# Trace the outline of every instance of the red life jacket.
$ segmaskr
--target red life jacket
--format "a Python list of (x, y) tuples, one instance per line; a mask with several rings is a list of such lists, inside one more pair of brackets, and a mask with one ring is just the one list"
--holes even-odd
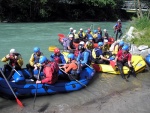
[(16, 60), (14, 56), (19, 56), (21, 54), (17, 53), (13, 54), (15, 55), (10, 55), (9, 61), (10, 60), (9, 64), (13, 66), (14, 66), (18, 65), (19, 67), (18, 63), (17, 62), (17, 58)]
[(55, 56), (54, 59), (55, 62), (59, 64), (60, 62), (61, 64), (61, 60), (59, 56)]
[(52, 84), (56, 82), (58, 78), (58, 74), (59, 70), (58, 64), (55, 62), (49, 62), (46, 66), (45, 64), (43, 71), (45, 75), (45, 77), (42, 81), (42, 83)]
[(122, 52), (122, 49), (121, 52), (118, 53), (121, 55), (118, 56), (118, 60), (122, 62), (127, 62), (130, 54), (129, 52), (125, 54)]
[(114, 28), (117, 30), (121, 30), (122, 26), (122, 24), (121, 23), (117, 23), (116, 27)]

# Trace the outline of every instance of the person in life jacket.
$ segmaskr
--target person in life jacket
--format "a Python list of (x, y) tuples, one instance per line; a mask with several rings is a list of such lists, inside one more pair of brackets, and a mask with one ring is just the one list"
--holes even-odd
[(109, 35), (106, 29), (104, 29), (104, 39), (107, 39), (108, 41)]
[(76, 43), (79, 43), (80, 39), (79, 41), (79, 37), (77, 33), (76, 34), (76, 30), (73, 30), (74, 36), (74, 40), (72, 40)]
[(75, 57), (73, 53), (69, 53), (71, 54), (68, 54), (67, 58), (68, 56), (68, 63), (66, 64), (62, 67), (60, 68), (63, 68), (66, 74), (67, 72), (68, 75), (69, 80), (74, 80), (79, 79), (80, 70), (79, 67), (80, 69), (80, 64), (78, 64), (78, 63), (75, 59)]
[(112, 54), (109, 50), (108, 40), (106, 39), (105, 38), (103, 44), (104, 44), (102, 49), (103, 55), (103, 56), (110, 57), (112, 56)]
[(117, 54), (119, 50), (121, 50), (124, 45), (124, 41), (120, 41), (119, 43), (117, 42), (114, 46), (114, 50), (113, 48), (112, 54), (116, 56), (116, 54)]
[(73, 36), (74, 32), (73, 34), (73, 28), (71, 26), (69, 29), (68, 37), (71, 33)]
[(92, 54), (93, 62), (97, 64), (109, 64), (109, 61), (111, 61), (103, 56), (103, 51), (102, 51), (104, 43), (103, 45), (103, 42), (99, 42), (98, 45), (98, 47), (93, 49)]
[(55, 48), (54, 51), (55, 52), (51, 55), (50, 56), (50, 61), (53, 61), (59, 64), (65, 64), (66, 62), (64, 57), (63, 54), (60, 53), (60, 49), (59, 48)]
[(80, 31), (78, 33), (79, 39), (80, 41), (84, 41), (85, 37), (85, 33), (84, 33), (82, 28), (80, 28)]
[(81, 64), (82, 69), (83, 68), (87, 67), (87, 64), (90, 65), (92, 60), (92, 55), (91, 51), (85, 48), (84, 49), (84, 45), (80, 44), (78, 46), (79, 53), (77, 57), (77, 62), (80, 62)]
[(93, 37), (89, 37), (89, 38), (85, 45), (85, 48), (89, 50), (92, 50), (94, 46), (93, 39)]
[(33, 52), (35, 53), (32, 53), (30, 58), (29, 61), (29, 62), (26, 66), (26, 67), (30, 74), (30, 78), (29, 76), (30, 79), (34, 78), (33, 74), (33, 70), (36, 69), (40, 68), (39, 67), (39, 60), (43, 55), (43, 53), (41, 52), (39, 47), (34, 47)]
[(73, 44), (73, 35), (71, 34), (70, 33), (69, 38), (67, 37), (63, 39), (63, 43), (64, 51), (71, 52), (73, 51), (71, 50), (75, 49), (75, 46)]
[(87, 30), (87, 39), (89, 39), (89, 37), (93, 37), (93, 33), (89, 27)]
[(99, 33), (102, 37), (102, 31), (100, 27), (98, 27), (97, 29), (98, 31), (98, 35)]
[(42, 56), (39, 61), (39, 62), (43, 68), (44, 78), (43, 76), (42, 80), (38, 80), (37, 79), (36, 84), (40, 83), (45, 84), (53, 84), (57, 82), (58, 78), (59, 67), (57, 63), (55, 62), (51, 62), (44, 56)]
[[(119, 50), (119, 51), (116, 56), (115, 61), (116, 64), (118, 68), (123, 79), (125, 79), (125, 77), (127, 77), (127, 79), (130, 75), (131, 73), (135, 78), (136, 76), (136, 74), (134, 69), (131, 63), (131, 58), (132, 56), (129, 51), (129, 46), (128, 45), (124, 45), (122, 48), (122, 50)], [(125, 76), (123, 70), (123, 66), (127, 66), (129, 69), (128, 75), (129, 76)]]
[(20, 53), (17, 53), (15, 49), (10, 49), (10, 53), (6, 55), (6, 56), (1, 59), (2, 62), (6, 62), (9, 61), (9, 63), (5, 64), (2, 70), (5, 75), (6, 75), (6, 71), (7, 69), (10, 73), (8, 77), (7, 76), (8, 81), (12, 76), (14, 73), (14, 69), (17, 70), (21, 70), (21, 68), (23, 64), (23, 60)]
[[(122, 32), (121, 27), (122, 29), (122, 24), (120, 19), (119, 18), (116, 24), (113, 28), (114, 28), (114, 32), (116, 35), (115, 40), (117, 40), (118, 37), (119, 39), (120, 39), (123, 33)], [(119, 38), (118, 36), (119, 32), (120, 33)]]

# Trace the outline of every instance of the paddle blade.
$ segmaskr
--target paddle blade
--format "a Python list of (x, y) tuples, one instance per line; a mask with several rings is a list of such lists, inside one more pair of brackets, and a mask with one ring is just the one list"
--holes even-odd
[(65, 35), (63, 34), (58, 34), (59, 37), (65, 37)]
[(21, 101), (17, 98), (16, 99), (16, 100), (18, 104), (20, 107), (24, 107)]
[(111, 65), (113, 69), (116, 69), (116, 65), (114, 61), (110, 61), (110, 65)]
[(55, 48), (58, 48), (55, 46), (49, 46), (48, 50), (51, 52), (53, 52)]

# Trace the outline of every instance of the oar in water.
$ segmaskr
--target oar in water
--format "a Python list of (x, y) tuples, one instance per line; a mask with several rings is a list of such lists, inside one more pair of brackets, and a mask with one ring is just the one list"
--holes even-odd
[(64, 71), (63, 69), (59, 68), (59, 69), (67, 75), (69, 76), (81, 85), (85, 87), (87, 87), (87, 86), (76, 79)]
[[(36, 97), (37, 93), (38, 83), (36, 83), (36, 89), (34, 99), (34, 104), (35, 106)], [(38, 78), (37, 78), (39, 81), (39, 77), (41, 70), (42, 67), (40, 67), (38, 75)], [(34, 106), (33, 107), (34, 109)]]
[(13, 94), (16, 99), (17, 103), (20, 107), (24, 107), (22, 103), (17, 97), (9, 83), (1, 69), (0, 70), (0, 71), (5, 80)]

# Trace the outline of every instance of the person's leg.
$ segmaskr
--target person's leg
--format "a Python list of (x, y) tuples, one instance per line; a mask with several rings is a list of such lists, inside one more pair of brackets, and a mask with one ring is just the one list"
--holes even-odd
[(26, 67), (30, 74), (30, 77), (28, 78), (33, 78), (33, 71), (34, 67), (33, 67), (29, 64), (27, 64)]
[(118, 71), (119, 69), (120, 75), (121, 75), (124, 80), (125, 78), (125, 76), (123, 70), (123, 64), (121, 62), (117, 61)]
[(118, 31), (117, 29), (116, 34), (115, 40), (117, 41), (118, 35)]
[(123, 33), (122, 34), (122, 30), (120, 30), (119, 33), (120, 33), (119, 38), (120, 39)]

